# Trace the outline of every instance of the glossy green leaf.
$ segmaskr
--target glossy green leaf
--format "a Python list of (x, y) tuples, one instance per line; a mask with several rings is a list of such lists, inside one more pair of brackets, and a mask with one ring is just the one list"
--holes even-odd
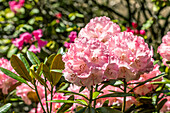
[(52, 78), (50, 70), (46, 64), (44, 64), (42, 65), (43, 71), (43, 72), (46, 78), (51, 82), (53, 81)]
[(54, 58), (54, 57), (57, 55), (53, 54), (51, 55), (50, 55), (45, 63), (47, 66), (48, 67), (50, 67)]
[(27, 56), (29, 60), (30, 60), (33, 65), (40, 65), (41, 62), (40, 61), (38, 58), (33, 52), (27, 51)]
[(5, 104), (4, 106), (0, 107), (0, 113), (7, 113), (10, 108), (11, 108), (12, 104), (10, 103)]
[(57, 54), (59, 54), (64, 55), (65, 53), (63, 47), (62, 47), (58, 50)]
[(84, 113), (84, 111), (85, 111), (87, 107), (85, 107), (75, 112), (76, 113)]
[(96, 99), (97, 97), (100, 93), (101, 92), (93, 92), (93, 96), (92, 99)]
[(82, 86), (79, 91), (79, 93), (83, 91), (86, 87), (84, 86)]
[(12, 66), (17, 73), (23, 78), (28, 81), (31, 81), (31, 75), (30, 77), (29, 73), (26, 68), (24, 64), (16, 55), (12, 55), (11, 59), (10, 60)]
[(27, 84), (26, 80), (22, 78), (14, 73), (8, 70), (1, 67), (0, 66), (0, 71), (1, 71), (8, 76), (20, 82)]
[(86, 101), (83, 99), (77, 99), (75, 100), (87, 106), (88, 105)]
[(114, 109), (113, 109), (109, 107), (102, 107), (95, 109), (99, 112), (97, 113), (123, 113), (121, 111)]
[(109, 94), (103, 95), (98, 97), (97, 99), (101, 98), (112, 97), (121, 97), (130, 96), (134, 96), (132, 94), (124, 93), (111, 93)]
[(29, 72), (29, 68), (30, 68), (29, 64), (23, 54), (20, 53), (16, 55), (19, 57), (19, 58), (24, 64), (28, 72)]

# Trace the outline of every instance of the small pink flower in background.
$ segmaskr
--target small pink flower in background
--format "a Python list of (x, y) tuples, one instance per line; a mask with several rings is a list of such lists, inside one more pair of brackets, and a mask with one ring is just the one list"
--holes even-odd
[(65, 42), (64, 45), (66, 48), (70, 48), (71, 43), (67, 42)]
[[(158, 86), (159, 85), (155, 85), (151, 84), (152, 82), (161, 81), (162, 79), (163, 78), (158, 78), (160, 79), (157, 79), (153, 81), (148, 82), (143, 85), (140, 86), (134, 89), (134, 92), (137, 94), (141, 95), (145, 95), (150, 92)], [(160, 74), (162, 73), (159, 71), (159, 65), (155, 64), (157, 65), (154, 65), (154, 67), (152, 71), (148, 73), (144, 73), (143, 76), (142, 74), (138, 80), (134, 80), (128, 82), (131, 83), (143, 82), (148, 79), (155, 77)], [(133, 87), (132, 88), (136, 86), (138, 84), (134, 84), (129, 87)]]
[(60, 20), (58, 19), (56, 19), (56, 23), (60, 23)]
[(166, 35), (162, 38), (162, 42), (160, 46), (158, 48), (157, 52), (162, 56), (164, 65), (168, 66), (169, 68), (170, 66), (165, 62), (170, 61), (170, 32), (168, 32), (167, 35)]
[(41, 49), (40, 47), (35, 47), (35, 45), (31, 45), (29, 49), (28, 50), (34, 53), (38, 53), (36, 52), (40, 53)]
[[(6, 75), (2, 72), (0, 70), (0, 89), (2, 89), (2, 93), (4, 94), (8, 94), (9, 92), (8, 93), (9, 88), (13, 86), (13, 85), (18, 81)], [(1, 58), (0, 59), (0, 67), (7, 69), (15, 73), (16, 73), (12, 67), (10, 63), (7, 59)]]
[(25, 41), (21, 38), (17, 38), (11, 42), (13, 43), (13, 44), (21, 50), (23, 46), (24, 42)]
[(140, 30), (140, 34), (143, 35), (145, 35), (145, 30)]
[(34, 35), (35, 40), (40, 40), (40, 39), (43, 35), (42, 31), (43, 33), (42, 29), (37, 29), (39, 30), (35, 30), (31, 33)]
[(70, 38), (70, 42), (74, 42), (75, 38), (77, 38), (77, 32), (73, 31), (72, 31), (68, 37)]
[(129, 32), (131, 31), (131, 28), (129, 27), (128, 26), (126, 31)]
[(20, 36), (21, 39), (26, 43), (27, 43), (31, 42), (32, 38), (32, 35), (30, 33), (26, 32), (24, 34), (23, 32)]
[(49, 41), (38, 40), (38, 47), (41, 48), (45, 46), (48, 42)]
[(9, 5), (11, 10), (15, 13), (17, 13), (17, 9), (18, 10), (24, 5), (25, 1), (26, 0), (19, 0), (19, 2), (15, 1), (9, 1)]
[(55, 16), (59, 19), (62, 18), (62, 14), (61, 13), (57, 13)]
[(131, 23), (133, 28), (136, 29), (138, 27), (137, 23), (133, 22)]

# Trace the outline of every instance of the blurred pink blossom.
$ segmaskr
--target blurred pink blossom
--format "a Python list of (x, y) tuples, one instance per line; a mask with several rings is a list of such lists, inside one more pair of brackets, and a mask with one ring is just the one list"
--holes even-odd
[(35, 45), (31, 45), (29, 49), (28, 50), (34, 53), (38, 53), (36, 52), (40, 53), (41, 49), (42, 48), (38, 47), (36, 49)]
[(64, 42), (64, 46), (67, 48), (70, 48), (71, 43), (67, 42)]
[(23, 32), (20, 36), (21, 39), (26, 43), (27, 43), (31, 42), (32, 38), (32, 35), (30, 33), (26, 32), (24, 34)]
[(77, 32), (73, 31), (69, 33), (71, 34), (68, 36), (70, 38), (70, 42), (74, 42), (75, 38), (77, 38)]
[(145, 30), (140, 30), (140, 34), (143, 35), (145, 35)]
[(136, 24), (138, 23), (133, 22), (131, 23), (133, 28), (136, 29), (138, 25)]
[(39, 30), (35, 30), (31, 33), (34, 35), (35, 40), (40, 40), (40, 39), (43, 35), (42, 31), (43, 33), (42, 29), (37, 29)]
[[(13, 85), (18, 81), (6, 75), (2, 72), (0, 70), (0, 89), (2, 89), (2, 93), (4, 94), (8, 94), (9, 92), (8, 93), (9, 88), (13, 86)], [(1, 58), (0, 59), (0, 67), (7, 69), (15, 73), (16, 73), (12, 67), (10, 63), (7, 59)]]
[(17, 13), (17, 9), (18, 11), (24, 4), (25, 0), (19, 0), (19, 2), (15, 1), (9, 1), (9, 5), (11, 10), (15, 13)]
[(38, 47), (41, 48), (45, 46), (48, 42), (49, 41), (38, 40)]
[(17, 38), (11, 42), (13, 43), (13, 44), (21, 50), (23, 46), (24, 42), (25, 41), (21, 38)]
[(58, 13), (55, 15), (58, 19), (62, 18), (62, 13)]
[(170, 32), (168, 32), (167, 35), (166, 35), (162, 38), (162, 42), (160, 46), (158, 48), (157, 52), (162, 56), (164, 65), (168, 66), (169, 68), (170, 66), (165, 62), (170, 61)]

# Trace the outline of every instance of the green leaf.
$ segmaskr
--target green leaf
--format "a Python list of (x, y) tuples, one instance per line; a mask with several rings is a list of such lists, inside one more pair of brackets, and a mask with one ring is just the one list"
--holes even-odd
[(74, 15), (70, 17), (70, 19), (71, 21), (75, 20), (76, 16)]
[(57, 54), (59, 54), (64, 55), (65, 53), (63, 47), (62, 47), (58, 50)]
[(96, 99), (97, 97), (100, 93), (101, 92), (93, 92), (93, 96), (92, 99)]
[(57, 92), (61, 93), (65, 93), (67, 95), (78, 95), (83, 97), (88, 100), (88, 97), (85, 95), (80, 93), (76, 93), (71, 91), (62, 90), (61, 92), (61, 90)]
[(7, 113), (10, 108), (11, 108), (12, 104), (10, 103), (5, 104), (4, 106), (0, 107), (0, 113)]
[(79, 13), (76, 13), (75, 15), (80, 18), (84, 18), (84, 15)]
[(33, 65), (40, 65), (41, 62), (40, 61), (38, 58), (33, 52), (27, 51), (27, 56), (29, 60), (30, 60)]
[(112, 97), (121, 97), (130, 96), (134, 96), (132, 94), (124, 93), (111, 93), (109, 94), (103, 95), (97, 98), (97, 99), (101, 98)]
[(86, 101), (82, 99), (77, 99), (75, 100), (87, 106), (88, 105)]
[(69, 87), (69, 83), (62, 82), (56, 90), (61, 91), (67, 89)]
[(4, 68), (0, 67), (0, 69), (3, 73), (12, 78), (20, 82), (27, 84), (26, 80), (22, 78), (14, 73)]
[(160, 110), (167, 101), (167, 99), (163, 99), (157, 106), (158, 112)]
[(79, 91), (79, 93), (83, 91), (86, 87), (84, 86), (82, 86)]
[(97, 113), (95, 109), (92, 107), (88, 107), (85, 111), (85, 113)]
[[(51, 70), (55, 70), (54, 69), (58, 70), (62, 70), (66, 67), (64, 67), (64, 62), (62, 60), (62, 56), (63, 55), (59, 54), (55, 56), (52, 62), (51, 66)], [(62, 75), (62, 73), (58, 72), (51, 72), (52, 79), (53, 81), (52, 80), (53, 85), (56, 85), (59, 81)]]
[(102, 107), (108, 107), (109, 102), (108, 98), (103, 104)]
[(43, 71), (43, 72), (46, 78), (51, 82), (53, 81), (50, 71), (50, 70), (46, 64), (44, 64), (42, 65)]
[(84, 113), (84, 111), (85, 111), (87, 107), (85, 107), (75, 112), (76, 113)]
[(14, 54), (18, 51), (18, 48), (13, 44), (12, 44), (7, 54), (7, 57), (10, 58), (12, 58), (10, 57)]
[(50, 68), (51, 65), (53, 60), (56, 55), (54, 54), (53, 54), (49, 56), (46, 62), (45, 61), (46, 66)]
[(146, 23), (144, 23), (141, 29), (145, 30), (151, 27), (153, 23), (153, 20), (151, 19), (149, 20), (147, 20)]
[(12, 55), (11, 59), (10, 60), (12, 66), (17, 73), (23, 78), (28, 81), (31, 81), (32, 80), (30, 75), (29, 74), (29, 73), (26, 68), (24, 64), (16, 55)]
[(113, 109), (109, 107), (102, 107), (95, 109), (99, 112), (97, 113), (123, 113), (121, 111), (114, 109)]
[(16, 55), (19, 57), (19, 58), (24, 64), (28, 72), (29, 72), (29, 68), (30, 68), (29, 64), (25, 58), (23, 54), (20, 53)]
[[(62, 113), (69, 109), (73, 104), (74, 103), (64, 103), (59, 109), (57, 112), (58, 113)], [(74, 100), (74, 96), (72, 96), (74, 95), (70, 96), (67, 100)]]

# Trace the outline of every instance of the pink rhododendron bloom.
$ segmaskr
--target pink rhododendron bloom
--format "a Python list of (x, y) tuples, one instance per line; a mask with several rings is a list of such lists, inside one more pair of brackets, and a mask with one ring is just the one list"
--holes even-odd
[[(134, 89), (134, 92), (137, 94), (141, 95), (145, 95), (155, 89), (158, 85), (154, 85), (150, 83), (157, 81), (161, 81), (162, 79), (163, 78), (158, 78), (160, 79), (157, 79), (153, 81), (148, 82), (143, 85), (140, 86)], [(141, 77), (137, 80), (134, 80), (128, 82), (131, 83), (143, 82), (151, 78), (155, 77), (160, 74), (162, 73), (159, 71), (159, 66), (156, 64), (154, 67), (154, 69), (148, 73), (144, 73), (144, 74), (139, 76)], [(134, 84), (131, 86), (132, 88), (136, 86), (138, 84)]]
[[(170, 96), (168, 96), (162, 99), (162, 100), (165, 99), (167, 99), (167, 101), (163, 106), (160, 111), (162, 112), (160, 113), (169, 113), (170, 111)], [(160, 100), (160, 101), (161, 101), (161, 100)]]
[[(17, 89), (16, 94), (16, 95), (21, 97), (26, 104), (30, 105), (31, 104), (33, 100), (30, 99), (28, 96), (29, 93), (34, 93), (34, 97), (36, 94), (35, 90), (34, 90), (27, 85), (23, 83), (24, 84), (22, 84), (15, 89)], [(37, 83), (37, 87), (39, 95), (41, 99), (45, 97), (45, 90), (44, 86), (39, 83)], [(29, 84), (30, 86), (34, 88), (34, 87), (30, 82)], [(47, 89), (47, 94), (51, 94), (50, 93)], [(48, 82), (47, 81), (47, 85), (50, 86)], [(36, 96), (35, 99), (37, 98), (38, 99)], [(34, 101), (38, 101), (36, 100), (34, 100)]]
[[(8, 94), (9, 92), (8, 93), (9, 88), (13, 86), (13, 85), (18, 81), (6, 75), (2, 72), (0, 70), (0, 89), (2, 89), (2, 93), (4, 94)], [(16, 73), (12, 67), (10, 63), (7, 59), (1, 58), (0, 59), (0, 67), (7, 69), (15, 73)]]
[(11, 10), (15, 13), (17, 13), (17, 9), (18, 11), (24, 4), (25, 0), (20, 0), (19, 2), (15, 1), (9, 1), (9, 5)]
[(56, 16), (59, 20), (62, 16), (62, 14), (61, 13), (57, 13)]
[(31, 45), (29, 49), (28, 50), (34, 53), (38, 53), (36, 52), (40, 53), (41, 49), (40, 47), (36, 48), (35, 45)]
[(72, 31), (68, 37), (70, 38), (70, 42), (74, 42), (75, 38), (77, 38), (77, 32), (73, 31)]
[[(62, 93), (55, 93), (52, 100), (67, 100), (69, 96), (64, 96), (64, 94)], [(56, 113), (58, 110), (63, 104), (64, 103), (54, 103), (53, 101), (52, 106), (52, 112), (50, 113)], [(37, 112), (34, 111), (36, 111), (34, 107), (29, 113), (44, 113), (42, 108), (40, 104), (41, 103), (38, 103), (37, 110)], [(47, 113), (46, 102), (45, 98), (44, 97), (41, 101), (44, 107), (44, 108), (46, 111)], [(47, 97), (47, 99), (48, 101), (51, 100), (51, 95), (50, 93)], [(50, 103), (51, 102), (47, 102), (48, 107), (50, 108)], [(70, 109), (73, 110), (73, 109), (74, 108)], [(69, 113), (71, 113), (70, 111)]]
[(143, 35), (145, 35), (145, 30), (140, 30), (140, 34)]
[(40, 39), (43, 35), (42, 31), (43, 33), (42, 29), (37, 29), (39, 30), (35, 30), (31, 33), (34, 35), (35, 40), (40, 40)]
[(165, 35), (162, 39), (162, 43), (158, 48), (157, 52), (163, 57), (163, 61), (164, 65), (168, 66), (169, 68), (170, 66), (165, 62), (170, 61), (170, 32), (168, 32), (167, 35)]
[(89, 39), (84, 37), (85, 38), (77, 38), (77, 40), (75, 40), (75, 43), (71, 44), (69, 49), (67, 53), (63, 56), (63, 60), (65, 63), (64, 75), (67, 80), (77, 85), (82, 86), (86, 86), (89, 88), (93, 85), (97, 84), (101, 82), (105, 79), (104, 74), (104, 72), (105, 64), (108, 63), (108, 50), (106, 46), (101, 42), (97, 39), (93, 38)]
[(95, 18), (90, 20), (90, 22), (84, 27), (86, 28), (82, 28), (79, 33), (78, 37), (85, 37), (89, 39), (92, 38), (96, 38), (103, 42), (107, 42), (110, 38), (112, 36), (115, 34), (120, 32), (121, 30), (119, 26), (119, 25), (116, 24), (111, 21), (110, 18), (103, 16), (105, 17), (95, 17)]
[(47, 44), (48, 42), (49, 41), (38, 40), (38, 47), (41, 48)]
[(32, 35), (30, 33), (26, 32), (24, 34), (23, 32), (20, 36), (20, 37), (25, 43), (29, 43), (32, 39)]
[[(127, 81), (132, 80), (139, 79), (140, 75), (146, 72), (150, 72), (153, 68), (153, 60), (152, 62), (153, 51), (149, 49), (147, 44), (145, 43), (143, 38), (139, 36), (134, 36), (132, 33), (128, 32), (123, 32), (117, 34), (108, 41), (109, 44), (110, 60), (109, 64), (117, 64), (119, 68), (118, 77), (119, 78), (125, 78), (126, 80)], [(115, 75), (113, 74), (109, 74), (111, 75), (105, 75), (109, 78), (107, 79), (115, 79)], [(112, 66), (112, 68), (110, 67), (109, 69), (117, 70), (117, 66)], [(115, 71), (114, 73), (116, 73)]]
[(23, 46), (24, 42), (25, 41), (21, 38), (17, 38), (11, 42), (13, 43), (13, 44), (21, 50)]

